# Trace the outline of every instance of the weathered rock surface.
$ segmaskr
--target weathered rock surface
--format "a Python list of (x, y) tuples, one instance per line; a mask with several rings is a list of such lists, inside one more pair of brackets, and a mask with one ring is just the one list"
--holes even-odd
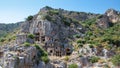
[(106, 14), (101, 15), (97, 21), (98, 26), (102, 28), (107, 28), (111, 26), (115, 23), (116, 23), (120, 21), (120, 12), (113, 9), (109, 9), (104, 13)]

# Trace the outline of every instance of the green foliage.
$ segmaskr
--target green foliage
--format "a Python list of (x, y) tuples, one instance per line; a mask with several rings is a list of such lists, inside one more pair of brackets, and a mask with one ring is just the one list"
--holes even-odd
[(40, 50), (38, 51), (42, 54), (39, 56), (48, 56), (47, 52), (41, 47), (39, 45), (35, 44), (34, 46), (35, 46), (37, 50)]
[(51, 19), (50, 15), (45, 15), (42, 17), (44, 21), (46, 18), (48, 21), (52, 21), (52, 17)]
[(31, 15), (29, 16), (28, 16), (26, 20), (29, 21), (33, 19), (33, 16)]
[(78, 65), (74, 63), (68, 66), (70, 67), (67, 68), (78, 68)]
[(4, 42), (5, 40), (5, 38), (0, 38), (0, 42)]
[(78, 41), (77, 39), (77, 44), (85, 44), (85, 40), (83, 39), (79, 39)]
[(48, 56), (43, 56), (41, 57), (42, 61), (44, 61), (46, 63), (50, 62), (49, 61), (49, 60)]
[(28, 34), (28, 38), (34, 39), (34, 35), (32, 34)]
[(91, 26), (91, 25), (96, 23), (96, 18), (92, 18), (94, 19), (89, 19), (81, 23), (87, 26)]
[(80, 44), (79, 42), (78, 47), (83, 47), (83, 44)]
[(38, 51), (38, 52), (37, 56), (43, 61), (46, 63), (50, 62), (49, 61), (48, 54), (43, 48), (36, 44), (33, 46), (35, 46)]
[(95, 47), (93, 45), (89, 45), (90, 49), (91, 48)]
[(59, 13), (59, 11), (57, 10), (51, 10), (48, 12), (50, 15), (54, 15), (54, 14), (58, 15)]
[(114, 58), (113, 56), (111, 60), (114, 65), (119, 66), (120, 66), (120, 54), (115, 55)]
[(24, 46), (29, 47), (30, 45), (31, 44), (26, 42), (25, 41)]
[(110, 68), (110, 65), (109, 67), (107, 64), (103, 66), (105, 67), (103, 68)]
[(20, 24), (23, 22), (19, 22), (14, 24), (13, 23), (9, 24), (0, 24), (0, 39), (2, 37), (6, 37), (8, 34), (12, 32), (16, 29), (20, 27)]
[(79, 38), (80, 38), (80, 35), (78, 34), (77, 34), (72, 37)]
[(78, 44), (81, 43), (81, 40), (78, 40), (77, 42)]
[(47, 6), (44, 7), (47, 9), (53, 9), (51, 7)]
[(92, 36), (94, 34), (90, 31), (87, 31), (86, 34), (88, 36)]
[(66, 17), (64, 17), (63, 16), (62, 21), (66, 26), (70, 26), (71, 19)]
[(103, 15), (98, 15), (97, 18), (99, 19), (103, 17)]
[(92, 63), (99, 62), (97, 61), (101, 58), (93, 56), (88, 60)]
[(69, 60), (69, 57), (67, 56), (65, 56), (64, 60), (67, 61)]
[(67, 21), (65, 20), (63, 21), (65, 25), (70, 26), (70, 23)]

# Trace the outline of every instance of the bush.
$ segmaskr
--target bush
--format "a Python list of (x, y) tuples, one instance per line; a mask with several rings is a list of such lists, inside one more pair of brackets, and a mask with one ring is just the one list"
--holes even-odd
[(110, 66), (106, 64), (105, 66), (104, 64), (104, 68), (110, 68)]
[(41, 57), (42, 61), (44, 61), (46, 63), (50, 62), (49, 61), (49, 60), (48, 56), (43, 56)]
[(79, 36), (81, 35), (77, 34), (75, 35), (74, 36), (74, 37), (79, 38), (81, 37)]
[(88, 60), (92, 63), (99, 62), (97, 61), (101, 58), (93, 56)]
[(48, 54), (43, 48), (36, 44), (35, 45), (36, 49), (38, 50), (40, 54), (39, 57), (46, 56), (48, 56)]
[(120, 54), (115, 55), (114, 58), (113, 56), (111, 60), (114, 65), (116, 66), (120, 66)]
[(69, 19), (65, 17), (64, 18), (63, 16), (62, 21), (65, 25), (66, 26), (70, 26), (70, 19)]
[(99, 19), (103, 17), (103, 15), (98, 15), (97, 18)]
[(0, 42), (4, 42), (5, 40), (5, 38), (1, 38), (0, 41)]
[(66, 26), (70, 26), (70, 23), (67, 21), (65, 20), (63, 21)]
[(29, 17), (25, 20), (29, 21), (33, 19), (33, 16), (29, 15), (31, 16), (27, 16)]
[(33, 34), (29, 34), (28, 37), (29, 38), (34, 39), (34, 35)]
[(34, 46), (35, 46), (38, 51), (38, 52), (37, 56), (43, 61), (46, 63), (50, 62), (49, 61), (48, 55), (46, 51), (42, 49), (39, 45), (35, 44)]
[(69, 65), (69, 67), (67, 68), (78, 68), (78, 65), (74, 63), (74, 64)]
[(47, 9), (53, 9), (51, 7), (47, 6), (44, 7)]
[(43, 15), (43, 20), (47, 19), (48, 21), (52, 21), (52, 19), (49, 15), (45, 15), (44, 17)]
[(58, 15), (59, 13), (59, 11), (57, 10), (50, 10), (49, 13), (50, 15), (54, 15), (54, 14)]
[(93, 45), (89, 45), (90, 49), (91, 48), (95, 47)]
[(31, 44), (26, 42), (25, 41), (24, 46), (29, 47), (30, 45)]
[(79, 42), (78, 47), (83, 47), (83, 44), (80, 44)]
[(69, 60), (69, 57), (67, 56), (65, 56), (64, 60), (67, 61)]
[(40, 49), (39, 45), (35, 44), (34, 47), (35, 45), (36, 49), (40, 50)]
[(81, 40), (78, 40), (77, 42), (78, 44), (81, 43)]

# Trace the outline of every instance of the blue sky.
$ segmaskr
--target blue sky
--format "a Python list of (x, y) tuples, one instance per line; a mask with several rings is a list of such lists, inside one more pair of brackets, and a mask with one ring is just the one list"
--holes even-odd
[(95, 13), (104, 13), (107, 9), (112, 8), (120, 11), (120, 0), (0, 0), (0, 23), (13, 23), (21, 21), (24, 21), (27, 16), (37, 14), (40, 9), (41, 8), (45, 6), (50, 6), (54, 8), (62, 8), (67, 10), (78, 11), (90, 12)]

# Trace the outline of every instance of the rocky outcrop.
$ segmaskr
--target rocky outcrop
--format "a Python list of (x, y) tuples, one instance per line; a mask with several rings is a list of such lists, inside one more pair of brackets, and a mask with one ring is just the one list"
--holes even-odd
[(4, 50), (4, 52), (0, 52), (1, 53), (0, 56), (1, 54), (0, 59), (0, 66), (3, 68), (54, 68), (54, 65), (50, 63), (45, 64), (43, 61), (39, 60), (40, 57), (37, 56), (38, 52), (36, 48), (33, 46), (25, 47), (27, 46), (22, 46), (18, 45), (20, 46), (13, 46), (9, 49), (7, 49), (9, 50), (5, 52)]
[(100, 28), (106, 28), (110, 27), (115, 23), (119, 22), (120, 20), (120, 12), (113, 9), (108, 9), (105, 13), (105, 14), (99, 16), (97, 22), (97, 23)]
[[(20, 40), (20, 43), (22, 43), (26, 42), (27, 38), (26, 39), (26, 34), (28, 34), (29, 33), (34, 35), (35, 36), (34, 39), (35, 43), (40, 44), (42, 44), (43, 48), (49, 53), (51, 54), (49, 55), (53, 55), (60, 56), (70, 54), (72, 51), (72, 46), (73, 45), (69, 44), (71, 38), (73, 38), (73, 35), (78, 34), (84, 33), (85, 32), (85, 28), (80, 24), (78, 22), (72, 21), (72, 19), (65, 17), (63, 12), (65, 12), (60, 10), (49, 8), (51, 7), (46, 7), (42, 8), (38, 14), (34, 15), (32, 19), (28, 21), (24, 21), (26, 22), (22, 25), (20, 34), (18, 34), (17, 36), (18, 44)], [(20, 35), (22, 33), (23, 34), (22, 36)], [(22, 37), (23, 36), (25, 37)]]
[(120, 21), (120, 16), (119, 18), (120, 12), (117, 11), (113, 9), (108, 9), (105, 13), (105, 15), (109, 17), (109, 19), (112, 23), (116, 23), (116, 22)]

